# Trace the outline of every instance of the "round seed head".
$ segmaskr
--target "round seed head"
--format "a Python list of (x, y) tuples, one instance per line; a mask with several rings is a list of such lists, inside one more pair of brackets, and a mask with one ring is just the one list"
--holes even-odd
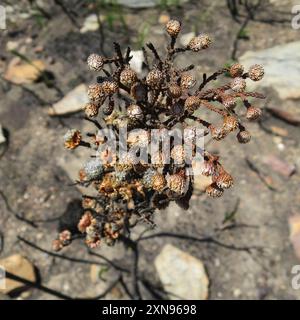
[(83, 233), (87, 230), (85, 229), (92, 224), (93, 217), (92, 214), (88, 211), (84, 213), (84, 214), (81, 218), (77, 226), (78, 230), (82, 233)]
[(212, 184), (206, 188), (206, 194), (213, 198), (220, 197), (223, 195), (224, 190), (220, 188), (215, 184), (214, 183)]
[(178, 194), (183, 194), (186, 190), (186, 178), (179, 174), (173, 174), (169, 176), (167, 180), (167, 185), (170, 190)]
[(224, 130), (228, 132), (231, 132), (237, 129), (238, 127), (238, 119), (234, 116), (228, 115), (224, 117), (223, 127), (223, 131)]
[(237, 133), (237, 138), (239, 143), (247, 143), (251, 140), (251, 136), (249, 132), (245, 130), (241, 130), (243, 131), (239, 131), (238, 135)]
[(234, 98), (230, 96), (226, 96), (222, 98), (222, 103), (226, 109), (231, 110), (233, 110), (236, 106), (236, 102), (235, 98)]
[(216, 179), (214, 180), (217, 186), (221, 189), (226, 189), (230, 188), (233, 184), (233, 179), (231, 175), (229, 174), (224, 170), (222, 170), (222, 172), (218, 175)]
[(158, 173), (157, 173), (153, 175), (152, 180), (152, 189), (153, 189), (160, 192), (164, 189), (167, 183), (165, 178), (162, 174)]
[(71, 241), (71, 232), (69, 230), (65, 230), (60, 233), (58, 238), (59, 240), (62, 244), (64, 246), (68, 245)]
[(92, 102), (97, 103), (99, 104), (103, 98), (104, 97), (104, 93), (103, 89), (101, 85), (97, 83), (89, 85), (87, 92), (89, 98)]
[(185, 104), (184, 105), (186, 110), (191, 111), (189, 112), (194, 112), (196, 109), (200, 107), (200, 99), (196, 96), (190, 96), (185, 100)]
[(150, 168), (146, 170), (144, 174), (142, 179), (142, 183), (145, 187), (150, 189), (151, 187), (152, 189), (153, 184), (153, 180), (152, 180), (154, 176), (158, 174), (159, 173), (155, 170), (151, 168)]
[(143, 120), (144, 116), (143, 112), (140, 106), (131, 104), (133, 105), (129, 105), (127, 109), (127, 112), (129, 119), (134, 120), (140, 121)]
[(131, 87), (137, 80), (137, 75), (135, 71), (128, 67), (123, 70), (122, 71), (120, 75), (120, 82), (127, 87)]
[(234, 78), (230, 84), (231, 89), (236, 92), (241, 92), (245, 91), (246, 87), (246, 83), (245, 79), (244, 79), (240, 77), (235, 77), (237, 78)]
[(188, 73), (184, 73), (181, 78), (180, 84), (181, 88), (186, 89), (190, 89), (195, 86), (196, 82), (196, 80), (193, 75)]
[(231, 77), (235, 78), (236, 77), (241, 77), (243, 75), (244, 69), (243, 65), (240, 64), (240, 63), (237, 63), (233, 64), (230, 68), (229, 72), (231, 76)]
[(228, 132), (222, 127), (216, 127), (212, 125), (209, 126), (209, 127), (211, 135), (211, 136), (213, 139), (218, 141), (223, 139), (227, 136)]
[(261, 65), (255, 64), (250, 67), (248, 72), (249, 76), (250, 79), (254, 81), (258, 81), (262, 79), (264, 75), (264, 69)]
[(195, 52), (197, 52), (203, 49), (205, 49), (209, 47), (212, 41), (210, 37), (209, 36), (205, 34), (202, 34), (198, 36), (191, 39), (188, 45), (188, 48)]
[(89, 103), (84, 106), (84, 110), (87, 117), (92, 118), (97, 116), (98, 115), (99, 107), (98, 105), (91, 103)]
[(80, 143), (82, 138), (81, 135), (80, 131), (75, 129), (69, 129), (64, 136), (64, 144), (65, 148), (70, 149), (75, 149)]
[(216, 168), (214, 164), (212, 163), (214, 162), (208, 161), (204, 161), (203, 165), (201, 169), (201, 173), (206, 176), (211, 176), (216, 173)]
[(156, 69), (152, 69), (148, 74), (146, 78), (146, 83), (149, 87), (154, 88), (159, 88), (161, 85), (164, 79), (163, 74), (160, 70)]
[(107, 80), (102, 83), (102, 87), (104, 94), (111, 96), (112, 95), (118, 91), (118, 86), (117, 82), (113, 81), (109, 81)]
[(182, 91), (180, 87), (181, 86), (177, 86), (179, 85), (173, 83), (173, 84), (170, 85), (168, 91), (171, 97), (174, 98), (178, 98), (182, 95)]
[(180, 164), (180, 165), (184, 163), (185, 161), (185, 151), (183, 145), (176, 145), (172, 148), (171, 152), (171, 156), (174, 161), (175, 164)]
[(262, 113), (261, 109), (256, 107), (250, 106), (247, 110), (246, 117), (248, 120), (253, 121), (259, 119), (261, 117)]
[(172, 37), (177, 37), (179, 33), (181, 30), (181, 23), (179, 21), (175, 20), (171, 20), (167, 22), (166, 26), (166, 30), (168, 34)]
[(148, 131), (144, 130), (134, 130), (128, 133), (127, 143), (132, 146), (144, 147), (148, 146), (149, 142), (150, 134)]
[(104, 63), (104, 58), (97, 54), (92, 54), (88, 56), (87, 63), (90, 69), (94, 71), (101, 71), (103, 67)]
[(53, 240), (52, 243), (52, 250), (57, 252), (63, 249), (63, 245), (60, 240), (56, 239), (57, 240)]
[(92, 180), (97, 179), (101, 177), (103, 173), (103, 167), (102, 162), (98, 159), (91, 159), (85, 164), (83, 169), (87, 179), (90, 180)]

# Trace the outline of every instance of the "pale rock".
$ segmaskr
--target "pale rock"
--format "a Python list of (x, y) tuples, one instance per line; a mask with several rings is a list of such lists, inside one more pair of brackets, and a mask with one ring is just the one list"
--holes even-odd
[(166, 244), (160, 253), (156, 258), (154, 263), (163, 286), (168, 295), (171, 300), (185, 299), (196, 300), (204, 300), (208, 298), (208, 291), (209, 281), (202, 262), (198, 259), (170, 244)]
[[(160, 1), (158, 0), (117, 0), (117, 3), (124, 6), (131, 8), (147, 8), (154, 7), (160, 4)], [(174, 2), (173, 0), (166, 0), (168, 1), (163, 1), (167, 3), (165, 4), (171, 6)], [(179, 0), (175, 3), (181, 4), (185, 3), (189, 0)]]
[(144, 57), (143, 52), (142, 50), (138, 50), (136, 51), (131, 51), (131, 52), (132, 59), (130, 61), (130, 65), (132, 69), (136, 72), (140, 74), (142, 71), (142, 66), (144, 61)]
[(260, 81), (256, 82), (248, 81), (250, 91), (260, 87), (273, 87), (278, 93), (281, 99), (296, 99), (300, 98), (300, 41), (296, 41), (270, 48), (254, 52), (250, 50), (240, 57), (239, 62), (245, 66), (247, 70), (252, 64), (261, 64), (265, 70), (265, 77)]
[(92, 14), (85, 18), (82, 28), (80, 29), (80, 33), (84, 33), (92, 31), (95, 31), (99, 29), (99, 19), (100, 21), (101, 23), (103, 20), (103, 18), (100, 14), (99, 18), (98, 18), (96, 14)]
[(295, 166), (288, 163), (274, 155), (268, 155), (263, 158), (264, 163), (270, 168), (274, 171), (287, 178), (288, 178), (296, 172), (296, 168)]
[(0, 146), (1, 144), (6, 142), (6, 138), (5, 138), (3, 130), (1, 124), (0, 125)]
[(87, 86), (84, 84), (80, 84), (66, 95), (63, 99), (56, 103), (49, 109), (48, 113), (52, 116), (63, 115), (73, 113), (80, 111), (81, 111), (85, 104), (89, 102), (89, 99), (87, 93)]
[[(34, 267), (31, 262), (24, 257), (19, 254), (16, 254), (0, 260), (0, 266), (5, 269), (6, 272), (8, 272), (32, 282), (36, 282), (36, 276), (35, 272)], [(20, 289), (26, 287), (23, 283), (6, 278), (5, 289), (0, 289), (0, 292), (6, 294), (16, 289)]]
[(290, 240), (293, 246), (295, 254), (300, 261), (300, 215), (298, 214), (295, 215), (290, 217), (288, 221), (289, 222), (290, 234)]
[(40, 60), (34, 60), (30, 62), (32, 63), (22, 62), (19, 58), (15, 58), (10, 61), (10, 62), (7, 68), (6, 72), (4, 76), (5, 79), (12, 82), (16, 84), (28, 84), (32, 83), (38, 79), (44, 71), (45, 71), (46, 67), (44, 62)]
[(16, 50), (19, 46), (19, 42), (17, 41), (7, 41), (6, 46), (6, 51), (11, 51)]
[(187, 46), (190, 41), (194, 36), (195, 38), (195, 32), (189, 32), (191, 33), (182, 34), (184, 35), (180, 36), (179, 41), (182, 46)]

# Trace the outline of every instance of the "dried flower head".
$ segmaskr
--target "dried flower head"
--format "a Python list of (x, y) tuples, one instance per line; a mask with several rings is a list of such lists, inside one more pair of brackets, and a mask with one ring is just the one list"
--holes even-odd
[(178, 98), (182, 95), (182, 91), (181, 87), (174, 83), (173, 83), (169, 86), (168, 91), (169, 93), (172, 98)]
[(98, 114), (99, 109), (99, 105), (97, 105), (93, 103), (87, 103), (84, 107), (84, 109), (86, 116), (92, 118), (97, 116)]
[(233, 64), (230, 68), (229, 72), (231, 76), (231, 77), (235, 78), (236, 77), (241, 77), (243, 75), (244, 69), (243, 65), (240, 64), (240, 63), (237, 63)]
[(120, 77), (120, 82), (127, 87), (131, 87), (137, 80), (137, 75), (135, 71), (128, 67), (127, 67), (121, 72)]
[(164, 79), (163, 74), (160, 70), (156, 69), (152, 69), (148, 74), (146, 78), (146, 83), (149, 87), (154, 88), (159, 88), (161, 85)]
[(109, 95), (109, 96), (114, 94), (118, 91), (119, 87), (117, 82), (115, 81), (114, 81), (107, 80), (102, 83), (102, 89), (104, 93), (104, 94)]
[(104, 65), (104, 58), (97, 54), (92, 54), (88, 56), (87, 63), (90, 69), (96, 71), (101, 71)]
[(215, 198), (220, 197), (223, 195), (224, 191), (224, 190), (220, 188), (214, 183), (213, 184), (207, 187), (206, 190), (206, 194), (210, 196), (211, 197)]
[(261, 117), (262, 113), (261, 109), (253, 106), (249, 106), (247, 110), (246, 117), (248, 120), (253, 121), (259, 119)]
[(94, 103), (99, 103), (102, 99), (104, 97), (104, 93), (103, 88), (100, 84), (96, 83), (94, 84), (89, 85), (87, 93), (90, 100)]
[(264, 74), (264, 69), (261, 65), (255, 64), (250, 67), (248, 72), (249, 76), (250, 79), (254, 81), (259, 81), (263, 78)]
[(196, 83), (196, 79), (195, 78), (192, 74), (187, 73), (183, 73), (185, 74), (182, 74), (180, 84), (181, 88), (186, 89), (190, 89), (194, 87)]
[(239, 143), (246, 143), (250, 142), (251, 138), (251, 134), (247, 131), (246, 130), (242, 130), (238, 132), (237, 137)]
[(188, 45), (188, 48), (193, 51), (196, 52), (201, 51), (199, 50), (205, 49), (209, 47), (212, 41), (210, 37), (208, 35), (204, 34), (200, 34), (200, 35), (195, 37), (191, 39)]
[(234, 90), (236, 92), (241, 92), (245, 91), (246, 87), (246, 83), (245, 79), (244, 79), (240, 77), (237, 77), (233, 79), (230, 85), (232, 90)]
[(167, 185), (170, 190), (178, 194), (184, 194), (186, 191), (187, 183), (186, 179), (183, 175), (179, 174), (171, 174), (167, 179)]
[(143, 111), (142, 110), (140, 106), (136, 105), (131, 105), (127, 107), (127, 113), (129, 118), (133, 120), (142, 121), (144, 117)]
[(181, 23), (179, 21), (175, 20), (171, 20), (167, 22), (166, 26), (166, 30), (168, 34), (172, 37), (177, 37), (181, 30)]
[(81, 135), (80, 131), (75, 129), (69, 129), (64, 136), (64, 142), (65, 148), (70, 149), (75, 149), (80, 143), (82, 138)]
[(200, 99), (198, 96), (189, 96), (185, 101), (184, 108), (185, 106), (185, 109), (191, 112), (193, 112), (200, 107), (201, 100)]

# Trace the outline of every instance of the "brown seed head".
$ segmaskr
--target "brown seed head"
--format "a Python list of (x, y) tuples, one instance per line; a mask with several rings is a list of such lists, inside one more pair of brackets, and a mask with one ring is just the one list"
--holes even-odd
[(99, 106), (93, 103), (87, 103), (84, 107), (84, 109), (86, 116), (92, 118), (97, 116), (98, 115), (99, 107)]
[(250, 67), (248, 72), (249, 76), (250, 79), (254, 81), (259, 81), (263, 78), (264, 74), (264, 69), (261, 65), (255, 64)]
[(131, 87), (137, 80), (137, 75), (135, 71), (128, 67), (123, 70), (122, 71), (120, 75), (120, 82), (127, 87)]
[(246, 117), (248, 120), (253, 121), (259, 119), (261, 117), (262, 113), (261, 109), (256, 107), (250, 106), (247, 110)]
[(179, 33), (181, 30), (181, 23), (179, 21), (175, 20), (171, 20), (167, 22), (166, 26), (166, 30), (169, 35), (173, 37), (177, 37)]
[(241, 77), (243, 75), (244, 69), (243, 65), (240, 64), (240, 63), (237, 63), (233, 64), (230, 68), (229, 72), (231, 76), (231, 77), (235, 78), (236, 77)]
[(118, 86), (117, 82), (113, 81), (109, 81), (107, 80), (102, 83), (102, 87), (104, 94), (111, 96), (112, 95), (118, 91)]
[(230, 96), (226, 96), (222, 97), (222, 103), (226, 109), (233, 110), (236, 106), (236, 102), (235, 98), (234, 98)]
[(223, 169), (219, 175), (218, 175), (214, 181), (219, 188), (222, 189), (226, 189), (230, 188), (233, 184), (233, 179), (231, 175), (224, 170)]
[(231, 132), (237, 129), (238, 127), (238, 120), (235, 116), (229, 115), (228, 115), (224, 117), (223, 124), (223, 129), (228, 132)]
[(135, 120), (139, 121), (143, 120), (144, 116), (143, 112), (140, 106), (132, 104), (127, 107), (127, 112), (128, 116), (131, 120)]
[(99, 104), (104, 96), (103, 87), (98, 83), (93, 84), (89, 85), (87, 92), (89, 99), (93, 102)]
[(206, 188), (206, 194), (213, 198), (220, 197), (223, 195), (224, 190), (220, 188), (214, 183), (212, 184)]
[(162, 174), (158, 173), (157, 173), (153, 175), (152, 180), (152, 189), (153, 189), (160, 192), (164, 189), (167, 183), (165, 178)]
[(178, 98), (182, 95), (182, 91), (180, 87), (181, 86), (177, 86), (179, 85), (173, 83), (173, 84), (170, 85), (168, 91), (171, 97), (174, 98)]
[(200, 101), (201, 103), (200, 99), (196, 96), (189, 96), (185, 101), (184, 108), (185, 106), (185, 109), (191, 112), (193, 112), (200, 107)]
[(245, 79), (244, 79), (240, 77), (235, 77), (237, 78), (234, 78), (230, 84), (231, 89), (235, 91), (236, 92), (241, 92), (245, 91), (246, 87), (246, 83)]
[(176, 145), (172, 148), (171, 152), (171, 156), (174, 161), (175, 164), (179, 164), (182, 165), (185, 161), (185, 153), (184, 146), (182, 145)]
[(239, 143), (247, 143), (251, 140), (251, 136), (249, 132), (245, 130), (241, 130), (243, 131), (239, 131), (238, 135), (237, 133), (237, 138)]
[(146, 78), (146, 83), (149, 87), (154, 88), (159, 88), (161, 85), (164, 79), (163, 74), (160, 70), (156, 69), (152, 69), (148, 74)]
[(212, 41), (210, 37), (209, 36), (205, 34), (202, 34), (198, 36), (191, 39), (188, 45), (188, 48), (195, 52), (197, 52), (203, 49), (205, 49), (209, 47)]
[(170, 190), (178, 194), (183, 194), (186, 190), (186, 178), (179, 174), (173, 174), (169, 176), (167, 180), (167, 185)]
[(104, 58), (97, 54), (92, 54), (88, 56), (87, 63), (90, 69), (94, 71), (101, 71), (103, 67), (104, 63)]
[(212, 125), (209, 126), (209, 127), (211, 135), (211, 136), (213, 139), (218, 141), (223, 139), (227, 136), (228, 132), (222, 127), (216, 127)]
[(75, 149), (80, 143), (82, 138), (81, 135), (80, 131), (75, 129), (69, 129), (64, 136), (64, 144), (65, 148), (70, 149)]
[(180, 85), (182, 89), (190, 89), (195, 86), (196, 82), (196, 81), (195, 77), (191, 74), (187, 73), (184, 73), (181, 78)]

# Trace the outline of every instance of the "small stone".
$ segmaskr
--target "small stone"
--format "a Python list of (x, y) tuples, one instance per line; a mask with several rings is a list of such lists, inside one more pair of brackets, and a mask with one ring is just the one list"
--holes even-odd
[(278, 173), (287, 178), (288, 178), (296, 172), (296, 167), (282, 160), (274, 155), (270, 155), (264, 158), (264, 163), (268, 165), (272, 170)]
[(290, 217), (288, 221), (289, 222), (290, 234), (290, 240), (293, 246), (296, 256), (300, 259), (300, 214), (296, 214), (296, 215)]
[(167, 14), (161, 14), (159, 17), (158, 23), (159, 21), (159, 23), (164, 25), (170, 20), (170, 16)]
[[(0, 266), (4, 268), (4, 270), (29, 281), (34, 282), (36, 281), (36, 275), (34, 270), (34, 266), (25, 258), (19, 254), (16, 254), (0, 260)], [(16, 289), (20, 289), (26, 287), (23, 283), (13, 280), (6, 278), (5, 283), (5, 287), (1, 292), (5, 294), (6, 294)]]
[(208, 297), (208, 290), (209, 280), (207, 276), (202, 262), (198, 259), (170, 244), (166, 244), (155, 260), (155, 266), (165, 290), (170, 293), (168, 297), (172, 300), (184, 299), (193, 300), (206, 300)]
[(22, 63), (19, 58), (15, 58), (17, 59), (12, 59), (7, 68), (6, 72), (4, 76), (5, 79), (12, 82), (16, 84), (28, 84), (32, 83), (38, 79), (40, 77), (41, 73), (45, 71), (46, 67), (43, 61), (39, 60), (34, 60), (30, 62), (32, 63)]
[(49, 109), (48, 113), (52, 116), (68, 114), (77, 112), (81, 111), (83, 106), (89, 102), (89, 99), (87, 93), (87, 88), (85, 84), (81, 84), (67, 94), (63, 99), (56, 103)]
[(130, 54), (132, 57), (132, 59), (130, 61), (130, 66), (135, 72), (140, 73), (142, 72), (142, 66), (144, 61), (144, 57), (143, 52), (142, 50), (138, 50), (136, 51), (131, 51)]
[(3, 130), (1, 124), (0, 125), (0, 145), (6, 142), (6, 138), (5, 138)]
[(286, 129), (279, 127), (275, 126), (271, 126), (270, 129), (272, 132), (272, 133), (283, 137), (287, 137), (288, 135), (288, 131)]
[(189, 33), (183, 34), (179, 39), (180, 44), (183, 46), (187, 46), (192, 38), (194, 38), (196, 34), (194, 33), (196, 32), (191, 32)]
[(80, 33), (85, 33), (95, 31), (99, 29), (99, 19), (100, 21), (101, 22), (104, 20), (102, 16), (98, 16), (100, 17), (98, 18), (96, 14), (92, 14), (85, 18), (83, 25), (80, 30)]

